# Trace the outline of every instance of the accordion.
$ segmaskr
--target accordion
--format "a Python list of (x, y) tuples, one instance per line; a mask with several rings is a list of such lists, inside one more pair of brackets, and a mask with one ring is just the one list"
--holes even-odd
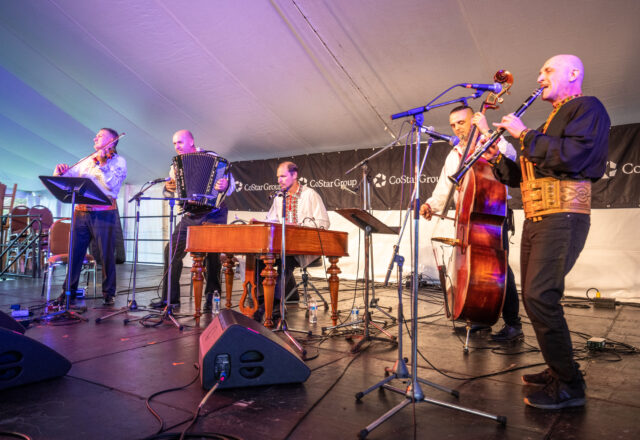
[(223, 177), (229, 179), (229, 170), (230, 166), (227, 160), (218, 156), (204, 152), (198, 152), (179, 155), (173, 158), (173, 164), (175, 172), (177, 194), (179, 198), (189, 199), (181, 204), (187, 211), (189, 207), (198, 208), (219, 208), (225, 198), (228, 188), (221, 192), (215, 190), (216, 183)]

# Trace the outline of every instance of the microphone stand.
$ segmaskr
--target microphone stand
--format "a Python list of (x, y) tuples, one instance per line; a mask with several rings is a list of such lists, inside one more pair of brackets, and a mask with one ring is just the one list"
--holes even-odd
[(311, 332), (307, 331), (295, 330), (289, 328), (285, 317), (286, 309), (285, 305), (286, 299), (286, 285), (285, 287), (286, 278), (286, 196), (290, 188), (286, 188), (280, 192), (277, 196), (282, 197), (281, 236), (280, 267), (280, 284), (279, 288), (280, 294), (280, 320), (274, 332), (282, 332), (302, 355), (303, 357), (306, 356), (307, 350), (289, 333), (292, 332), (307, 333), (309, 336)]
[[(134, 253), (133, 276), (131, 294), (131, 299), (126, 306), (117, 311), (95, 319), (96, 324), (115, 316), (132, 311), (140, 311), (138, 310), (149, 311), (146, 309), (139, 309), (135, 298), (137, 273), (138, 253), (140, 214), (140, 200), (145, 192), (160, 181), (152, 181), (149, 186), (143, 188), (137, 193), (129, 199), (128, 204), (135, 200), (135, 217), (134, 240)], [(129, 318), (124, 318), (124, 325), (131, 321)]]
[[(418, 270), (419, 248), (419, 218), (420, 200), (419, 196), (420, 166), (418, 160), (420, 156), (420, 128), (423, 124), (424, 117), (422, 113), (414, 114), (415, 145), (415, 153), (416, 161), (414, 171), (415, 190), (413, 196), (412, 204), (414, 225), (412, 296), (412, 320), (411, 324), (412, 346), (411, 375), (406, 389), (395, 388), (384, 381), (371, 389), (381, 387), (405, 396), (404, 400), (360, 431), (358, 435), (360, 439), (364, 439), (370, 432), (410, 404), (415, 403), (425, 402), (493, 419), (506, 425), (506, 417), (498, 416), (425, 397), (421, 387), (420, 383), (428, 385), (457, 397), (459, 394), (457, 390), (453, 390), (427, 381), (418, 377), (417, 370), (418, 359), (417, 355), (418, 333), (417, 321), (418, 315)], [(356, 400), (372, 390), (370, 389), (356, 395)], [(394, 375), (405, 374), (404, 371), (398, 370)], [(399, 321), (399, 326), (403, 325), (403, 321)]]
[[(183, 201), (190, 200), (187, 198), (165, 197), (156, 198), (152, 197), (139, 197), (140, 200), (164, 200), (168, 201), (169, 207), (169, 244), (168, 257), (167, 290), (166, 307), (160, 312), (153, 312), (139, 319), (142, 320), (155, 316), (159, 316), (158, 324), (168, 319), (168, 321), (182, 332), (184, 326), (178, 322), (173, 312), (173, 306), (170, 301), (171, 292), (172, 270), (172, 262), (174, 255), (172, 254), (173, 248), (173, 229), (174, 217), (173, 210), (175, 205), (175, 201)], [(132, 320), (125, 320), (125, 324), (134, 321)], [(178, 316), (181, 318), (186, 316)]]

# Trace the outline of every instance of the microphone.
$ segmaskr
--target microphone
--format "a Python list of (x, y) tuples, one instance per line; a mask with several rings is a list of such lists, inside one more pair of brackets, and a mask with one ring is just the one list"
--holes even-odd
[(434, 127), (430, 126), (420, 126), (420, 131), (427, 134), (433, 138), (446, 141), (452, 146), (455, 146), (459, 144), (460, 140), (457, 136), (451, 136), (442, 134), (438, 132), (434, 131)]
[(500, 93), (502, 90), (502, 86), (500, 83), (488, 84), (463, 83), (460, 85), (466, 88), (472, 88), (479, 91), (489, 91), (495, 93)]
[(357, 196), (358, 194), (354, 191), (347, 187), (345, 183), (341, 183), (339, 188), (350, 193)]
[(162, 182), (167, 182), (171, 180), (171, 178), (169, 177), (163, 177), (165, 178), (160, 178), (150, 181), (146, 182), (146, 184), (156, 184)]

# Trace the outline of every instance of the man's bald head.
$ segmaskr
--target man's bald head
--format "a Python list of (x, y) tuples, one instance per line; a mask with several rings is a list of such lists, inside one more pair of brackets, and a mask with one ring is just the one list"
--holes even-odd
[(549, 101), (555, 104), (570, 96), (582, 93), (582, 84), (584, 77), (584, 67), (582, 62), (579, 57), (569, 54), (561, 54), (549, 58), (544, 64), (540, 71), (538, 81), (545, 89), (542, 95), (542, 99)]
[(184, 154), (196, 152), (193, 135), (190, 131), (182, 129), (173, 134), (173, 142), (175, 150), (179, 154)]

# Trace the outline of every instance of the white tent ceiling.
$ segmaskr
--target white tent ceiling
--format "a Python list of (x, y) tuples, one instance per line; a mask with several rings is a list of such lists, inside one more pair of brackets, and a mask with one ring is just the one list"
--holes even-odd
[[(90, 152), (94, 133), (104, 125), (128, 133), (118, 148), (129, 163), (129, 184), (164, 176), (173, 153), (170, 136), (179, 128), (192, 129), (198, 144), (213, 149), (230, 160), (245, 160), (386, 145), (402, 124), (388, 119), (392, 113), (423, 105), (449, 86), (462, 82), (490, 83), (497, 69), (510, 69), (515, 79), (511, 95), (491, 118), (515, 110), (536, 86), (537, 71), (548, 56), (560, 53), (579, 54), (586, 66), (585, 93), (598, 96), (608, 109), (614, 125), (640, 122), (640, 60), (638, 56), (640, 4), (637, 0), (517, 0), (97, 0), (1, 0), (0, 9), (0, 180), (26, 190), (43, 189), (36, 176), (50, 173), (57, 162), (72, 163)], [(427, 113), (426, 123), (448, 133), (447, 108)], [(550, 112), (548, 104), (537, 102), (524, 117), (526, 123), (537, 124)], [(448, 98), (469, 94), (463, 89), (456, 89)]]

